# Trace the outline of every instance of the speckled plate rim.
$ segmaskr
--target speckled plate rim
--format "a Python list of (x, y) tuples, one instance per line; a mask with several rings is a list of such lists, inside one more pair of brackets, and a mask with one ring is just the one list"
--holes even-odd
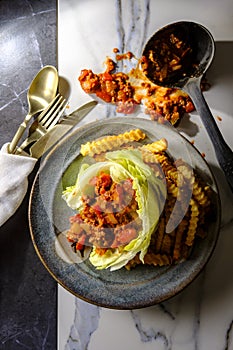
[[(211, 170), (207, 163), (196, 148), (180, 134), (169, 126), (160, 124), (143, 118), (132, 118), (118, 117), (98, 121), (87, 124), (71, 133), (56, 146), (52, 150), (42, 161), (32, 187), (29, 203), (29, 224), (32, 241), (37, 254), (46, 268), (57, 282), (74, 295), (88, 302), (99, 306), (116, 309), (133, 309), (145, 307), (157, 304), (179, 293), (196, 278), (208, 261), (214, 250), (219, 234), (221, 218), (221, 207), (217, 185)], [(207, 238), (198, 242), (188, 260), (172, 267), (162, 267), (140, 266), (130, 271), (123, 269), (114, 272), (106, 271), (97, 271), (87, 262), (80, 264), (68, 264), (57, 256), (54, 246), (54, 241), (56, 237), (56, 229), (54, 225), (54, 206), (60, 211), (61, 202), (59, 198), (61, 191), (60, 184), (63, 173), (78, 155), (80, 144), (94, 137), (108, 134), (113, 126), (116, 134), (121, 130), (125, 131), (136, 127), (142, 129), (157, 139), (171, 134), (187, 147), (192, 156), (192, 160), (202, 173), (204, 171), (207, 179), (215, 194), (213, 204), (216, 214), (208, 232)], [(41, 175), (43, 180), (43, 187), (48, 189), (48, 197), (42, 198), (40, 186), (41, 182)], [(58, 164), (61, 158), (63, 163), (61, 168)]]

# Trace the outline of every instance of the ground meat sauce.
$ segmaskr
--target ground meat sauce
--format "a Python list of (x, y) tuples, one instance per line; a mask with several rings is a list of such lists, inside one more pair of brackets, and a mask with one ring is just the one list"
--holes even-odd
[(145, 74), (155, 83), (160, 83), (165, 85), (163, 86), (173, 85), (173, 83), (178, 81), (187, 75), (187, 73), (190, 77), (195, 69), (195, 65), (189, 64), (193, 62), (193, 52), (191, 48), (183, 37), (183, 33), (179, 33), (176, 35), (168, 31), (166, 34), (157, 35), (157, 39), (155, 41), (152, 36), (152, 38), (148, 43), (144, 51), (141, 61), (142, 68)]
[(79, 77), (79, 81), (83, 90), (87, 93), (93, 94), (93, 93), (101, 99), (108, 103), (119, 104), (119, 109), (123, 112), (122, 106), (124, 106), (124, 113), (129, 114), (133, 112), (135, 107), (138, 103), (134, 98), (135, 88), (131, 84), (129, 80), (129, 76), (122, 72), (118, 72), (114, 73), (116, 67), (116, 63), (112, 59), (108, 58), (105, 60), (106, 70), (102, 73), (96, 74), (91, 70), (83, 69)]
[[(194, 106), (191, 100), (187, 94), (178, 89), (162, 87), (154, 84), (148, 79), (140, 68), (141, 60), (137, 60), (131, 52), (127, 52), (126, 54), (119, 54), (117, 49), (113, 49), (116, 54), (116, 62), (108, 57), (105, 62), (106, 70), (102, 73), (95, 74), (91, 69), (83, 69), (78, 79), (83, 90), (89, 94), (94, 94), (107, 103), (111, 103), (115, 104), (118, 113), (130, 114), (133, 113), (140, 104), (144, 105), (146, 113), (150, 115), (152, 120), (164, 119), (167, 120), (173, 124), (177, 123), (184, 114), (194, 110)], [(117, 72), (117, 61), (125, 59), (129, 60), (136, 59), (136, 67), (131, 69), (129, 73)]]
[(67, 235), (68, 241), (72, 243), (75, 251), (83, 249), (85, 245), (97, 247), (98, 255), (104, 253), (107, 248), (114, 248), (128, 244), (132, 239), (136, 238), (141, 226), (141, 221), (138, 217), (137, 213), (138, 205), (136, 200), (135, 191), (132, 187), (132, 181), (130, 178), (124, 180), (119, 183), (115, 183), (109, 174), (103, 172), (99, 176), (93, 177), (88, 185), (85, 189), (82, 197), (83, 207), (81, 212), (71, 217), (70, 220), (71, 225)]

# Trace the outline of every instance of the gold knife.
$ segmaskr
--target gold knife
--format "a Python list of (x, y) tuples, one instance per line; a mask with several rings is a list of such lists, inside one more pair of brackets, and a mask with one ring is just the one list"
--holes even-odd
[(82, 120), (82, 119), (99, 103), (93, 100), (83, 105), (64, 118), (62, 121), (57, 124), (43, 136), (36, 141), (29, 149), (29, 154), (33, 157), (38, 159), (39, 158), (59, 141), (62, 137)]

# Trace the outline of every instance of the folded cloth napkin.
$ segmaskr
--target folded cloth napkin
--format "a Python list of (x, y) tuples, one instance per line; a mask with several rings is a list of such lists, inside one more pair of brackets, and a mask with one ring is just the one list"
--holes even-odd
[(6, 222), (16, 211), (22, 202), (26, 194), (28, 186), (28, 176), (32, 171), (38, 159), (27, 156), (11, 154), (8, 151), (9, 143), (5, 143), (2, 147), (0, 151), (0, 226)]

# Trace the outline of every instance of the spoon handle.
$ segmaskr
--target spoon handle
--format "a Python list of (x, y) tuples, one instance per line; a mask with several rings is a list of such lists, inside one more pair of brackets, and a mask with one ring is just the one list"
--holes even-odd
[(233, 153), (232, 151), (225, 141), (218, 127), (214, 118), (204, 97), (201, 91), (200, 84), (200, 79), (194, 78), (190, 79), (183, 89), (189, 94), (194, 104), (196, 109), (199, 114), (209, 136), (215, 151), (216, 156), (219, 164), (225, 174), (227, 180), (233, 193)]
[(14, 153), (14, 152), (19, 141), (27, 127), (28, 124), (32, 116), (33, 115), (29, 113), (25, 118), (18, 128), (9, 146), (9, 150), (8, 148), (9, 153)]

